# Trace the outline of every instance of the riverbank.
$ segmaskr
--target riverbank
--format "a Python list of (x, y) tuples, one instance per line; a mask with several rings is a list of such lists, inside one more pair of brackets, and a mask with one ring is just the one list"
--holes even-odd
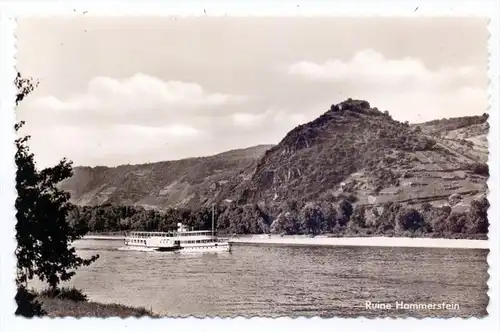
[(47, 313), (47, 317), (66, 317), (68, 316), (77, 318), (84, 317), (119, 317), (123, 318), (130, 317), (143, 317), (141, 316), (157, 317), (157, 315), (150, 311), (144, 308), (136, 308), (118, 304), (106, 304), (95, 302), (91, 302), (81, 301), (77, 302), (67, 299), (45, 298), (46, 297), (37, 299), (42, 303), (42, 307)]
[[(282, 236), (278, 235), (242, 235), (235, 237), (230, 237), (229, 240), (232, 244), (239, 245), (273, 245), (296, 246), (363, 246), (386, 247), (409, 247), (432, 248), (453, 248), (476, 249), (489, 249), (488, 240), (455, 239), (433, 238), (388, 237), (336, 237), (316, 236), (286, 235)], [(124, 236), (88, 235), (83, 237), (86, 240), (124, 240)]]
[(254, 235), (252, 236), (241, 236), (229, 239), (231, 243), (245, 245), (273, 245), (316, 246), (362, 246), (385, 247), (408, 247), (431, 248), (453, 248), (476, 249), (489, 249), (487, 240), (452, 239), (434, 238), (420, 238), (398, 237), (332, 237), (318, 236), (314, 237), (306, 236), (284, 236)]

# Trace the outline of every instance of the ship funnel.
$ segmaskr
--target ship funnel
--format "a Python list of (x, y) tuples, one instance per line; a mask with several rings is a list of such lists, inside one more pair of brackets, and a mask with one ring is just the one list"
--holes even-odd
[(178, 227), (177, 231), (180, 232), (185, 232), (187, 230), (182, 223), (177, 223), (177, 227)]

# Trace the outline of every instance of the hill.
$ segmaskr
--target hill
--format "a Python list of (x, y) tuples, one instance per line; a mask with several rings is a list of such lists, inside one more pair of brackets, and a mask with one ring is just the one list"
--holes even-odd
[(480, 116), (473, 116), (436, 120), (424, 123), (413, 125), (414, 129), (420, 127), (423, 133), (434, 136), (438, 140), (440, 144), (444, 145), (473, 162), (486, 163), (488, 158), (488, 145), (487, 136), (489, 128), (487, 113)]
[(267, 145), (226, 152), (214, 156), (140, 165), (125, 165), (117, 167), (76, 167), (73, 177), (61, 183), (61, 187), (71, 193), (73, 202), (78, 205), (70, 216), (70, 222), (88, 227), (89, 231), (172, 230), (179, 220), (196, 229), (208, 229), (212, 223), (210, 205), (216, 203), (215, 223), (217, 228), (229, 233), (330, 234), (337, 236), (362, 236), (375, 234), (389, 236), (485, 237), (488, 229), (487, 211), (489, 204), (486, 199), (488, 171), (487, 161), (488, 153), (486, 136), (488, 131), (487, 115), (438, 120), (412, 125), (393, 120), (387, 111), (381, 112), (366, 101), (349, 99), (332, 107), (317, 119), (292, 129), (276, 146)]
[(240, 186), (241, 203), (257, 203), (266, 204), (288, 200), (315, 201), (326, 200), (339, 195), (354, 195), (361, 206), (391, 202), (419, 206), (427, 202), (435, 206), (450, 205), (455, 209), (466, 209), (472, 200), (480, 198), (486, 191), (487, 167), (487, 143), (485, 139), (487, 131), (487, 116), (434, 121), (414, 126), (393, 120), (387, 112), (381, 112), (376, 108), (371, 108), (367, 101), (348, 100), (337, 105), (332, 105), (331, 109), (313, 121), (295, 128), (277, 145), (267, 151), (259, 162), (251, 181)]
[(155, 208), (183, 206), (181, 207), (197, 207), (209, 204), (213, 201), (224, 197), (224, 192), (231, 192), (241, 181), (249, 178), (261, 156), (272, 146), (268, 145), (261, 145), (253, 147), (225, 152), (214, 156), (195, 158), (138, 165), (124, 165), (116, 167), (75, 167), (73, 176), (60, 184), (61, 188), (70, 193), (72, 202), (78, 205), (95, 205), (110, 204), (133, 205)]
[[(214, 203), (231, 208), (225, 212), (224, 226), (240, 232), (264, 231), (284, 210), (302, 211), (305, 204), (331, 204), (344, 197), (356, 206), (371, 209), (395, 204), (394, 216), (401, 206), (423, 210), (449, 208), (446, 212), (467, 213), (474, 201), (478, 202), (486, 196), (488, 171), (487, 161), (488, 153), (486, 136), (488, 131), (487, 115), (438, 120), (412, 125), (395, 121), (387, 111), (382, 112), (365, 101), (349, 99), (332, 107), (317, 119), (292, 129), (276, 146), (266, 145), (231, 151), (212, 156), (139, 165), (126, 165), (115, 167), (76, 167), (73, 177), (61, 183), (61, 187), (70, 192), (73, 202), (80, 206), (111, 205), (134, 206), (164, 210), (171, 208), (187, 208), (193, 211), (203, 209)], [(384, 219), (379, 209), (378, 219)]]

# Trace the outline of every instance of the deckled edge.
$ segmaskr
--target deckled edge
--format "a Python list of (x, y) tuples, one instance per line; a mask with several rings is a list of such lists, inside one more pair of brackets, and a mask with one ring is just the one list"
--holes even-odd
[(500, 293), (499, 264), (500, 260), (499, 256), (500, 246), (500, 194), (500, 117), (499, 94), (499, 29), (499, 5), (496, 1), (496, 7), (487, 27), (489, 33), (488, 44), (488, 93), (489, 107), (488, 111), (489, 115), (488, 122), (490, 127), (488, 135), (488, 164), (490, 172), (490, 176), (488, 180), (488, 200), (490, 204), (488, 211), (489, 228), (488, 237), (490, 250), (487, 258), (488, 266), (488, 289), (489, 303), (487, 309), (488, 313), (492, 319), (496, 331), (500, 331), (500, 324), (499, 317), (500, 313), (499, 302)]
[[(499, 275), (498, 271), (499, 253), (499, 205), (492, 202), (500, 202), (498, 192), (500, 187), (499, 174), (499, 125), (500, 121), (498, 99), (498, 17), (494, 16), (487, 27), (490, 35), (488, 44), (489, 52), (489, 60), (488, 75), (491, 81), (488, 88), (490, 112), (490, 131), (488, 137), (490, 176), (488, 183), (489, 190), (488, 198), (492, 206), (488, 212), (491, 224), (489, 233), (490, 249), (488, 260), (490, 277), (488, 282), (490, 302), (488, 307), (489, 317), (482, 319), (435, 319), (431, 318), (419, 319), (414, 318), (398, 319), (369, 319), (362, 317), (355, 319), (286, 318), (272, 319), (254, 317), (250, 319), (251, 326), (246, 318), (225, 319), (219, 318), (193, 319), (189, 318), (181, 319), (116, 318), (98, 319), (85, 318), (79, 319), (78, 327), (81, 331), (126, 328), (132, 330), (140, 329), (175, 330), (193, 330), (197, 329), (219, 331), (225, 329), (229, 331), (260, 328), (290, 330), (316, 329), (330, 331), (333, 326), (342, 330), (381, 329), (394, 331), (451, 328), (455, 331), (476, 329), (499, 331)], [(1, 97), (0, 132), (0, 177), (1, 181), (0, 196), (0, 210), (3, 218), (8, 217), (15, 218), (14, 202), (16, 197), (14, 187), (15, 166), (13, 160), (15, 150), (12, 142), (15, 137), (13, 126), (15, 122), (14, 105), (14, 87), (12, 83), (15, 76), (15, 40), (14, 33), (16, 25), (12, 15), (4, 14), (4, 4), (0, 4), (1, 9), (0, 30), (1, 73), (0, 78)], [(37, 324), (37, 330), (47, 331), (75, 329), (75, 318), (27, 320), (10, 315), (15, 307), (12, 298), (14, 294), (12, 271), (15, 271), (15, 260), (12, 253), (15, 247), (14, 230), (14, 223), (1, 222), (0, 230), (1, 260), (1, 298), (0, 315), (1, 331), (7, 325), (9, 331), (25, 331)], [(405, 13), (391, 12), (388, 1), (384, 1), (388, 7), (381, 6), (377, 1), (371, 1), (372, 8), (379, 6), (371, 15), (365, 11), (360, 13), (329, 13), (337, 16), (412, 16), (411, 12)], [(99, 16), (110, 15), (114, 16), (127, 15), (137, 16), (145, 14), (124, 6), (122, 0), (121, 5), (110, 1), (100, 3), (104, 9)], [(450, 5), (450, 15), (472, 15), (462, 8), (458, 11), (453, 10), (453, 2), (440, 0), (440, 2), (410, 1), (420, 7), (420, 2), (429, 7), (441, 6), (441, 15), (446, 16), (443, 6)], [(167, 3), (176, 3), (171, 0), (148, 12), (153, 15), (201, 16), (190, 10), (176, 14), (176, 4), (171, 6), (174, 10), (161, 12)], [(72, 6), (62, 2), (55, 6), (53, 5), (40, 10), (41, 15), (49, 15), (51, 8)], [(194, 6), (205, 7), (210, 12), (211, 1), (193, 1)], [(248, 1), (239, 0), (238, 4), (245, 8), (252, 8)], [(498, 15), (498, 2), (493, 7), (488, 15)], [(479, 6), (486, 1), (469, 1), (469, 6)], [(219, 11), (215, 16), (224, 16), (218, 1)], [(294, 15), (293, 10), (288, 9), (284, 15)], [(234, 3), (224, 3), (233, 9), (227, 12), (234, 10)], [(23, 0), (18, 2), (23, 5), (33, 12)], [(242, 16), (246, 14), (240, 11), (232, 16)], [(307, 16), (316, 16), (317, 13), (306, 12)], [(401, 9), (401, 2), (397, 2), (395, 6)], [(149, 2), (149, 7), (154, 8), (156, 4)], [(436, 16), (435, 13), (425, 12), (430, 16)], [(261, 16), (261, 14), (251, 14), (247, 16)], [(308, 4), (299, 4), (306, 9)], [(93, 3), (94, 12), (98, 6)], [(75, 8), (83, 8), (79, 3)], [(68, 10), (65, 14), (74, 15)], [(406, 7), (417, 8), (411, 4)], [(12, 285), (8, 290), (5, 285)], [(147, 6), (147, 2), (143, 2), (143, 6)]]
[(14, 124), (15, 120), (15, 90), (14, 81), (16, 73), (15, 64), (15, 37), (13, 33), (16, 27), (15, 19), (4, 12), (0, 6), (0, 133), (0, 239), (0, 266), (0, 325), (0, 331), (4, 329), (3, 323), (9, 321), (15, 310), (14, 298), (16, 290), (14, 279), (16, 269), (15, 250), (16, 246), (15, 239), (15, 210), (14, 205), (17, 194), (15, 187), (15, 172), (16, 168), (14, 160), (15, 150), (14, 142), (15, 138)]

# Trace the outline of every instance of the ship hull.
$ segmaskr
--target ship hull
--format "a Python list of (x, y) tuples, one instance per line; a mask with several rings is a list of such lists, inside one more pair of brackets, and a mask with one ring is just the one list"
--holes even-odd
[(231, 252), (231, 245), (228, 243), (221, 243), (216, 245), (202, 246), (181, 246), (181, 247), (178, 251), (181, 253), (205, 253), (226, 252)]

